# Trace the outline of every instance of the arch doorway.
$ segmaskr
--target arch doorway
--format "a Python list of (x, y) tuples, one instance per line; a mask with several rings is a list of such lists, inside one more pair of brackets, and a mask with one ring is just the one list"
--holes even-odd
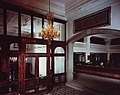
[[(74, 34), (73, 35), (69, 40), (68, 38), (67, 44), (68, 42), (68, 49), (69, 48), (73, 48), (70, 50), (73, 50), (73, 56), (69, 56), (71, 55), (71, 53), (69, 53), (70, 55), (68, 55), (69, 59), (69, 62), (71, 62), (70, 60), (73, 60), (73, 64), (71, 63), (75, 69), (73, 69), (73, 74), (79, 71), (82, 72), (88, 73), (92, 73), (92, 75), (97, 66), (98, 67), (110, 68), (110, 74), (113, 70), (114, 67), (115, 69), (116, 72), (120, 72), (120, 71), (116, 71), (117, 70), (120, 68), (120, 61), (118, 56), (120, 56), (120, 30), (111, 29), (103, 28), (99, 28), (97, 29), (90, 29), (79, 31), (78, 33)], [(120, 76), (119, 74), (117, 77), (115, 77), (113, 73), (113, 75), (107, 74), (109, 75), (101, 75), (104, 73), (100, 73), (100, 75), (109, 77), (119, 78)], [(102, 71), (104, 70), (96, 68), (100, 72), (104, 72)], [(104, 69), (105, 72), (108, 73), (107, 70)], [(91, 68), (88, 66), (91, 66), (95, 68)], [(87, 65), (87, 69), (86, 67), (83, 67)], [(93, 74), (98, 74), (97, 72)], [(69, 45), (69, 44), (73, 44), (71, 45)], [(77, 67), (80, 66), (80, 68)], [(77, 69), (78, 71), (75, 70)], [(76, 55), (76, 59), (75, 57)], [(69, 47), (70, 46), (72, 47)], [(76, 67), (78, 68), (75, 68)]]

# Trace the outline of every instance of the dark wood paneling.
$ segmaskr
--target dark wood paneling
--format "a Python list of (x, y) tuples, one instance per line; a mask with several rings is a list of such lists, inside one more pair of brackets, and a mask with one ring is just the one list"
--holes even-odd
[(7, 18), (6, 20), (7, 16), (6, 9), (3, 9), (3, 23), (4, 35), (7, 35)]
[(106, 68), (98, 67), (91, 66), (87, 65), (89, 66), (85, 65), (79, 66), (81, 65), (77, 66), (76, 67), (76, 71), (74, 72), (78, 73), (82, 73), (80, 72), (85, 73), (101, 76), (106, 77), (118, 79), (120, 79), (120, 68), (111, 68), (113, 67), (109, 68)]
[(111, 40), (111, 45), (120, 45), (120, 38), (116, 38), (114, 39)]
[(105, 42), (103, 38), (93, 37), (90, 38), (90, 43), (98, 44), (105, 45)]
[(81, 30), (90, 28), (95, 27), (106, 25), (109, 25), (110, 23), (110, 13), (111, 7), (107, 7), (109, 8), (106, 8), (102, 10), (98, 11), (94, 13), (83, 17), (75, 20), (74, 23), (75, 21), (75, 32), (81, 31)]

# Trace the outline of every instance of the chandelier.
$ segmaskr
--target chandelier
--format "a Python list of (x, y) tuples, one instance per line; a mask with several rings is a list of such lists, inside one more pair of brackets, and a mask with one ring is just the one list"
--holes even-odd
[(49, 11), (48, 11), (46, 16), (48, 25), (46, 26), (48, 27), (44, 27), (43, 25), (41, 32), (39, 33), (39, 37), (43, 37), (41, 38), (46, 39), (49, 41), (53, 40), (55, 38), (59, 38), (60, 37), (60, 33), (55, 29), (52, 23), (52, 18), (53, 14), (54, 13), (50, 12), (50, 0), (49, 1)]

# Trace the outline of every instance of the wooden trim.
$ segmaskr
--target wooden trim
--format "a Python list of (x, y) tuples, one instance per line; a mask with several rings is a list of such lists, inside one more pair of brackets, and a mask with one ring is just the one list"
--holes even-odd
[(33, 31), (34, 27), (33, 18), (33, 14), (31, 17), (31, 37), (32, 39), (34, 35)]
[(7, 15), (6, 11), (7, 13), (6, 9), (3, 9), (3, 23), (4, 35), (7, 35), (7, 20), (6, 17), (7, 19)]
[(78, 65), (74, 68), (76, 68), (75, 71), (77, 73), (86, 73), (96, 75), (110, 78), (119, 79), (120, 79), (120, 70), (118, 69), (112, 68), (108, 67), (110, 68), (106, 67), (102, 68), (103, 67), (95, 67), (93, 66), (81, 65), (82, 66)]
[(21, 37), (21, 13), (19, 11), (18, 16), (18, 36)]

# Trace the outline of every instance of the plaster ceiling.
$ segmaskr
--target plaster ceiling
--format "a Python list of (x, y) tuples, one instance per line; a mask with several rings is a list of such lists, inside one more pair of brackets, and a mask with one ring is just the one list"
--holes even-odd
[[(86, 5), (86, 4), (94, 1), (94, 2), (97, 0), (50, 0), (50, 6), (51, 10), (54, 14), (56, 17), (61, 18), (65, 20), (67, 19), (67, 15), (72, 12), (80, 9), (82, 7), (80, 6)], [(48, 3), (49, 5), (49, 0), (2, 0), (2, 1), (10, 3), (26, 8), (31, 9), (40, 13), (46, 14), (47, 11), (49, 7)], [(100, 1), (102, 0), (98, 0)]]
[[(65, 20), (73, 14), (77, 14), (78, 12), (82, 12), (95, 7), (99, 7), (99, 5), (104, 5), (104, 3), (110, 3), (108, 2), (115, 3), (120, 1), (118, 0), (50, 0), (50, 4), (51, 12), (53, 12), (55, 17)], [(39, 13), (46, 14), (48, 9), (49, 9), (49, 0), (0, 0), (1, 1), (2, 1), (14, 4), (25, 8), (30, 9)]]

